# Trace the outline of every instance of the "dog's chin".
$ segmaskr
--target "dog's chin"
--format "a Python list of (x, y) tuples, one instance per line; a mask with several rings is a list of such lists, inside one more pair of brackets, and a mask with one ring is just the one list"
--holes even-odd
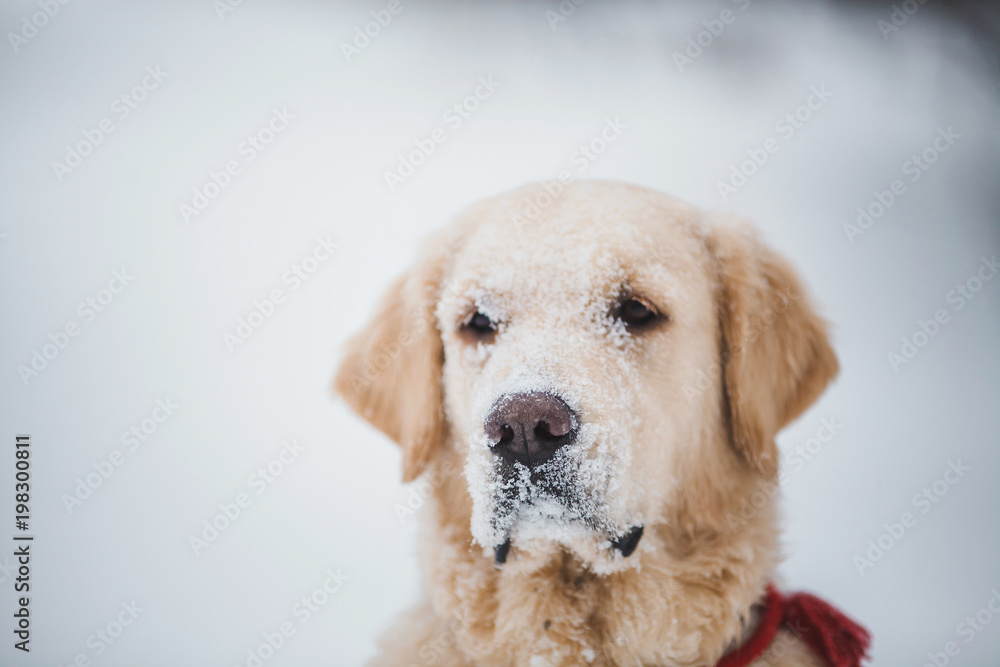
[[(491, 455), (485, 456), (489, 444), (479, 443), (468, 460), (465, 471), (473, 503), (471, 527), (472, 536), (499, 568), (529, 569), (543, 565), (554, 557), (568, 552), (596, 572), (614, 572), (635, 567), (639, 559), (633, 555), (639, 546), (644, 522), (628, 501), (613, 492), (621, 486), (612, 473), (616, 469), (601, 457), (587, 457), (582, 446), (565, 447), (549, 460), (532, 468)], [(587, 437), (588, 449), (601, 449), (593, 444), (594, 436), (583, 429), (581, 434)]]
[(643, 530), (641, 526), (632, 529), (615, 539), (581, 524), (561, 524), (546, 527), (543, 523), (516, 524), (509, 538), (492, 550), (484, 550), (484, 557), (492, 557), (496, 568), (521, 573), (535, 571), (550, 564), (556, 559), (568, 553), (590, 570), (596, 574), (605, 575), (637, 568), (640, 561), (636, 554)]
[(516, 571), (531, 571), (542, 567), (560, 554), (569, 553), (595, 573), (606, 574), (636, 567), (639, 559), (634, 556), (643, 535), (643, 526), (639, 524), (617, 529), (606, 526), (596, 527), (590, 522), (582, 519), (556, 501), (550, 499), (525, 503), (520, 506), (509, 528), (492, 550), (484, 550), (484, 556), (493, 556), (495, 567), (512, 569)]

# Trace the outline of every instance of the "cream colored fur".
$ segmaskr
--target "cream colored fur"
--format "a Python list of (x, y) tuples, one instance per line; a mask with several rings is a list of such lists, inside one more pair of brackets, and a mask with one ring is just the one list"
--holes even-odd
[[(778, 467), (775, 434), (813, 402), (838, 371), (823, 321), (813, 312), (792, 270), (741, 222), (714, 219), (661, 193), (620, 183), (581, 182), (546, 200), (542, 185), (530, 186), (475, 204), (455, 224), (433, 238), (415, 267), (398, 280), (368, 326), (350, 341), (335, 383), (339, 393), (354, 410), (402, 446), (405, 481), (427, 472), (436, 483), (430, 504), (421, 511), (425, 603), (398, 620), (384, 638), (375, 665), (559, 666), (564, 665), (711, 666), (751, 629), (754, 609), (780, 558), (775, 502), (744, 511), (753, 497), (773, 494)], [(559, 393), (579, 415), (585, 439), (581, 455), (605, 476), (587, 487), (601, 500), (604, 524), (613, 532), (646, 526), (637, 551), (627, 559), (608, 546), (609, 533), (536, 523), (517, 525), (506, 565), (495, 569), (491, 548), (504, 539), (488, 523), (494, 509), (487, 482), (492, 459), (482, 435), (484, 412), (502, 393), (527, 389)], [(626, 332), (605, 315), (623, 290), (643, 296), (670, 317), (666, 324), (642, 333)], [(784, 630), (756, 665), (820, 665), (801, 641)], [(460, 332), (461, 321), (478, 308), (503, 322), (493, 344), (472, 343)], [(521, 215), (527, 201), (548, 202), (532, 220)]]

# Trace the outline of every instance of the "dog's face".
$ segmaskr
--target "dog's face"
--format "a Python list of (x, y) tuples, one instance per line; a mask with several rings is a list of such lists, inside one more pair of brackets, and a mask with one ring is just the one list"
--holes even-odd
[(413, 478), (446, 447), (461, 458), (472, 507), (469, 531), (502, 562), (511, 543), (526, 554), (568, 549), (597, 572), (621, 569), (647, 527), (665, 523), (677, 503), (692, 503), (691, 492), (712, 498), (711, 486), (737, 477), (774, 476), (776, 469), (775, 433), (814, 399), (837, 370), (820, 321), (808, 310), (791, 271), (744, 230), (716, 229), (696, 210), (657, 193), (613, 183), (585, 183), (568, 187), (532, 221), (516, 217), (517, 209), (544, 190), (530, 188), (482, 203), (434, 243), (416, 269), (398, 282), (368, 330), (353, 340), (337, 381), (340, 392), (363, 415), (404, 446), (404, 477)]
[(669, 495), (674, 461), (679, 450), (698, 442), (702, 398), (684, 395), (684, 388), (717, 358), (716, 315), (710, 259), (703, 243), (687, 228), (643, 219), (640, 200), (623, 210), (609, 210), (601, 199), (556, 208), (543, 220), (514, 227), (503, 209), (483, 217), (456, 255), (446, 279), (455, 297), (441, 301), (436, 313), (444, 351), (443, 385), (446, 413), (455, 444), (467, 452), (466, 474), (474, 510), (472, 532), (477, 541), (492, 548), (511, 538), (523, 550), (532, 542), (559, 542), (594, 559), (611, 552), (608, 543), (655, 517)]

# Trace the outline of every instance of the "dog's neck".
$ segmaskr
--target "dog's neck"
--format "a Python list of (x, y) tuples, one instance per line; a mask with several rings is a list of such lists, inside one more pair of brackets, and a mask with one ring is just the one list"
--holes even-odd
[[(616, 574), (597, 575), (572, 554), (555, 548), (547, 558), (535, 558), (529, 567), (518, 566), (516, 544), (507, 565), (498, 571), (489, 552), (473, 542), (469, 526), (471, 506), (462, 476), (445, 476), (422, 519), (426, 530), (424, 569), (434, 611), (446, 622), (458, 621), (457, 643), (468, 658), (482, 664), (529, 664), (536, 655), (549, 665), (656, 664), (693, 665), (713, 664), (749, 632), (754, 608), (777, 563), (777, 531), (771, 502), (748, 516), (729, 515), (725, 532), (698, 522), (699, 508), (692, 502), (681, 502), (666, 520), (647, 528), (643, 548), (633, 555), (637, 566)], [(729, 494), (752, 494), (750, 487)], [(725, 501), (737, 508), (735, 497)], [(566, 655), (568, 645), (575, 654)]]

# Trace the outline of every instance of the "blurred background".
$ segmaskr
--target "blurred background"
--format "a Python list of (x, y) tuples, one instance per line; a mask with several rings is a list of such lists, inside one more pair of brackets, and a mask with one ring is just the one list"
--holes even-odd
[(996, 665), (1000, 654), (1000, 598), (1000, 277), (1000, 106), (997, 11), (987, 6), (912, 1), (857, 3), (735, 1), (670, 3), (582, 0), (476, 3), (398, 0), (329, 3), (220, 0), (147, 3), (8, 0), (0, 11), (6, 43), (0, 50), (0, 312), (0, 410), (2, 505), (0, 604), (9, 629), (14, 608), (14, 436), (31, 434), (32, 634), (29, 655), (15, 649), (8, 629), (0, 649), (1, 665), (360, 665), (373, 654), (378, 633), (419, 595), (414, 548), (420, 493), (401, 485), (398, 449), (338, 404), (328, 388), (343, 340), (366, 320), (382, 290), (413, 258), (417, 241), (480, 197), (569, 171), (573, 178), (621, 179), (660, 189), (702, 207), (732, 211), (756, 221), (767, 241), (793, 260), (832, 326), (843, 373), (817, 405), (784, 431), (785, 587), (816, 591), (873, 629), (875, 665)]

